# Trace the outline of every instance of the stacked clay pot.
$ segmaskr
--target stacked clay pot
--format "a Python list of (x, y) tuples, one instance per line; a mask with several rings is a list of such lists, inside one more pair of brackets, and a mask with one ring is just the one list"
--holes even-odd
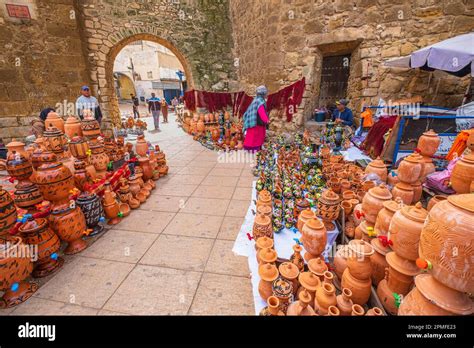
[(451, 185), (454, 190), (459, 194), (474, 192), (470, 189), (474, 187), (474, 152), (469, 153), (462, 156), (455, 164), (451, 174)]
[(329, 189), (324, 191), (318, 200), (317, 206), (318, 210), (318, 216), (320, 216), (323, 221), (325, 226), (327, 230), (334, 230), (334, 226), (333, 221), (337, 219), (339, 215), (341, 209), (340, 204), (341, 200), (338, 194), (336, 194), (333, 190)]
[(273, 292), (272, 287), (272, 283), (278, 278), (279, 274), (277, 267), (273, 264), (268, 263), (264, 263), (259, 266), (258, 272), (260, 277), (260, 281), (258, 286), (258, 290), (260, 295), (262, 299), (267, 300), (271, 296)]
[(309, 208), (305, 209), (306, 210), (301, 211), (298, 218), (296, 227), (301, 234), (302, 230), (302, 229), (305, 223), (311, 219), (316, 217), (315, 213)]
[(385, 184), (379, 184), (381, 185), (369, 189), (367, 193), (364, 197), (362, 201), (362, 210), (364, 217), (367, 222), (369, 226), (373, 227), (375, 224), (377, 216), (380, 210), (384, 209), (384, 202), (392, 199), (392, 195), (388, 188)]
[(424, 181), (427, 175), (435, 172), (435, 167), (432, 158), (436, 153), (441, 142), (441, 140), (437, 133), (432, 130), (423, 133), (420, 137), (418, 141), (417, 148), (420, 152), (422, 167), (422, 171), (420, 176), (420, 180)]
[(382, 182), (387, 182), (387, 178), (388, 174), (387, 168), (383, 161), (379, 158), (381, 157), (377, 157), (376, 159), (372, 161), (366, 166), (365, 170), (365, 174), (376, 174)]
[(397, 171), (399, 181), (392, 190), (393, 197), (400, 197), (404, 204), (410, 205), (418, 201), (421, 196), (421, 181), (424, 168), (423, 159), (421, 155), (415, 153), (406, 157), (401, 161)]
[(394, 200), (388, 200), (383, 203), (383, 209), (380, 210), (377, 216), (374, 228), (374, 230), (377, 236), (387, 236), (391, 220), (396, 211), (402, 208), (402, 203), (401, 199), (397, 198)]
[(260, 237), (264, 237), (265, 236), (272, 239), (273, 237), (273, 232), (271, 218), (265, 215), (261, 214), (257, 214), (256, 218), (255, 218), (252, 231), (254, 240), (258, 240)]
[(311, 298), (310, 303), (311, 306), (314, 306), (314, 300), (316, 292), (321, 285), (321, 281), (319, 277), (312, 272), (308, 271), (310, 272), (300, 272), (298, 279), (300, 286), (297, 292), (297, 296), (303, 290), (307, 291)]
[(314, 258), (318, 258), (324, 250), (326, 246), (327, 240), (327, 232), (325, 227), (323, 223), (317, 218), (312, 218), (306, 222), (303, 226), (301, 233), (302, 234), (301, 241), (306, 251), (304, 256), (306, 260), (310, 260)]

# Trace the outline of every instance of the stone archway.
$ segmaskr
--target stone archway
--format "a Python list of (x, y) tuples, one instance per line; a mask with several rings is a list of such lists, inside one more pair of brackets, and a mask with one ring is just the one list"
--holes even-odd
[[(102, 80), (99, 78), (97, 87), (101, 104), (105, 110), (104, 114), (113, 125), (119, 126), (121, 121), (117, 95), (114, 87), (113, 68), (115, 59), (118, 53), (126, 46), (135, 41), (150, 41), (161, 45), (169, 49), (178, 59), (183, 67), (185, 73), (188, 89), (194, 89), (194, 83), (192, 70), (187, 60), (181, 52), (170, 42), (156, 35), (145, 33), (136, 33), (138, 34), (131, 35), (117, 42), (109, 49), (105, 59), (105, 66), (103, 69), (103, 73), (101, 75), (106, 78)], [(98, 69), (101, 74), (102, 69)]]

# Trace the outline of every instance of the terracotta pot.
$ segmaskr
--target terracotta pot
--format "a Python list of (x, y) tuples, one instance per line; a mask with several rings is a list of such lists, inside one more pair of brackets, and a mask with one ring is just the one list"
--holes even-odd
[(260, 278), (258, 289), (260, 296), (266, 301), (272, 294), (272, 284), (274, 280), (278, 278), (279, 274), (278, 270), (275, 265), (269, 263), (260, 265), (258, 270)]
[(265, 236), (269, 238), (273, 238), (273, 232), (271, 219), (267, 216), (260, 214), (258, 215), (257, 215), (254, 221), (252, 232), (253, 234), (253, 238), (256, 240), (261, 237)]
[(412, 287), (413, 283), (413, 277), (420, 273), (420, 271), (417, 267), (415, 262), (405, 259), (394, 252), (390, 252), (386, 254), (386, 260), (389, 265), (388, 272), (385, 278), (387, 281), (388, 286), (392, 291), (402, 295), (406, 295)]
[(100, 197), (94, 193), (82, 192), (76, 200), (76, 203), (79, 207), (83, 213), (85, 218), (88, 229), (92, 229), (92, 232), (89, 233), (88, 236), (92, 236), (96, 235), (100, 233), (104, 230), (103, 226), (99, 225), (100, 220), (104, 215), (104, 213)]
[(430, 272), (433, 277), (447, 286), (458, 291), (470, 293), (474, 293), (474, 278), (471, 270), (473, 263), (472, 248), (474, 217), (474, 194), (463, 194), (461, 195), (453, 195), (433, 206), (429, 213), (421, 232), (419, 247), (419, 253), (420, 259), (430, 263), (432, 266)]
[(128, 200), (128, 204), (129, 204), (131, 209), (137, 209), (140, 205), (141, 204), (139, 200), (133, 197), (132, 197)]
[(319, 289), (317, 290), (314, 305), (315, 311), (320, 315), (324, 315), (328, 314), (328, 306), (336, 306), (337, 302), (335, 291), (335, 287), (331, 284), (327, 283), (323, 283)]
[(304, 199), (298, 199), (295, 201), (295, 205), (293, 211), (293, 215), (295, 220), (297, 220), (301, 212), (307, 209), (310, 209), (310, 204), (307, 200), (303, 198)]
[(30, 220), (19, 227), (19, 232), (25, 244), (37, 247), (37, 259), (34, 263), (33, 277), (44, 277), (54, 272), (62, 267), (64, 260), (57, 255), (60, 248), (60, 241), (58, 237), (49, 227), (48, 221), (43, 218), (37, 218), (39, 219)]
[(135, 147), (135, 151), (138, 155), (142, 157), (146, 157), (148, 150), (148, 145), (146, 140), (145, 139), (144, 135), (139, 135), (137, 138), (136, 144)]
[(299, 244), (295, 244), (293, 247), (294, 252), (293, 253), (290, 257), (290, 262), (291, 262), (295, 265), (296, 265), (299, 270), (299, 271), (303, 271), (305, 263), (303, 258), (301, 255), (302, 248)]
[(350, 201), (345, 200), (341, 202), (341, 208), (344, 212), (345, 216), (349, 216), (351, 214), (352, 210), (352, 205)]
[(392, 187), (396, 185), (400, 180), (398, 176), (397, 170), (391, 170), (387, 177), (387, 184)]
[(336, 177), (331, 177), (327, 183), (327, 184), (330, 189), (336, 193), (340, 193), (341, 191), (340, 179)]
[(298, 275), (298, 280), (301, 286), (299, 288), (297, 292), (298, 296), (301, 291), (305, 290), (308, 292), (311, 298), (310, 302), (310, 306), (314, 306), (314, 300), (316, 292), (321, 285), (321, 282), (319, 277), (313, 273), (311, 272), (300, 272), (299, 277)]
[(307, 260), (318, 257), (324, 250), (326, 246), (327, 240), (327, 234), (326, 229), (324, 225), (320, 220), (316, 218), (312, 218), (305, 223), (302, 229), (301, 235), (302, 233), (301, 241), (306, 251), (305, 258)]
[(474, 180), (474, 153), (462, 156), (455, 164), (451, 174), (451, 186), (458, 194), (467, 193), (471, 193), (471, 184)]
[(371, 225), (375, 225), (376, 218), (380, 210), (383, 209), (383, 204), (384, 202), (392, 199), (392, 195), (386, 185), (380, 184), (379, 186), (371, 188), (364, 197), (362, 201), (362, 210), (364, 214), (366, 221)]
[(287, 316), (313, 316), (315, 315), (315, 311), (313, 309), (310, 305), (311, 301), (311, 295), (305, 290), (304, 290), (299, 293), (298, 298), (299, 300), (291, 303), (288, 307), (287, 312)]
[(298, 218), (296, 228), (297, 226), (298, 231), (301, 233), (303, 227), (306, 222), (313, 218), (316, 218), (316, 215), (309, 207), (301, 212)]
[(100, 125), (96, 119), (92, 117), (84, 117), (84, 118), (81, 122), (81, 127), (83, 136), (87, 137), (90, 140), (96, 140), (99, 135), (101, 134)]
[(0, 236), (7, 235), (16, 223), (17, 217), (17, 211), (14, 202), (9, 193), (0, 186)]
[(51, 229), (52, 228), (62, 241), (69, 243), (64, 251), (65, 254), (75, 254), (87, 248), (87, 243), (81, 238), (86, 232), (87, 227), (85, 217), (81, 210), (78, 206), (66, 206), (54, 208), (53, 209), (49, 217)]
[(133, 196), (136, 196), (139, 192), (141, 188), (140, 186), (139, 179), (136, 175), (131, 175), (129, 178), (129, 189)]
[(439, 202), (447, 199), (447, 196), (441, 195), (435, 195), (428, 201), (427, 210), (429, 212), (430, 212), (434, 205)]
[(341, 283), (342, 288), (349, 288), (352, 292), (352, 301), (356, 304), (362, 305), (368, 302), (371, 292), (371, 281), (370, 277), (367, 279), (359, 279), (354, 277), (350, 272), (348, 268), (343, 272)]
[(371, 180), (367, 180), (362, 183), (362, 189), (364, 192), (368, 192), (368, 191), (376, 186), (375, 182)]
[(74, 163), (75, 170), (74, 173), (74, 181), (75, 185), (80, 191), (84, 191), (85, 188), (87, 184), (91, 181), (89, 175), (86, 170), (85, 167), (85, 163), (82, 161), (76, 159)]
[(279, 299), (280, 305), (280, 310), (284, 313), (286, 313), (290, 301), (293, 295), (293, 289), (292, 282), (285, 279), (281, 277), (279, 277), (273, 281), (272, 286), (272, 291), (273, 295)]
[(347, 267), (347, 258), (349, 254), (349, 250), (348, 245), (343, 245), (342, 247), (338, 248), (335, 255), (333, 260), (334, 270), (339, 279), (341, 280), (342, 278), (343, 273)]
[[(0, 299), (0, 309), (3, 309), (15, 306), (25, 301), (32, 296), (34, 292), (38, 289), (38, 285), (33, 283), (30, 284), (23, 281), (32, 273), (33, 265), (31, 261), (31, 256), (21, 257), (12, 257), (15, 255), (24, 255), (24, 252), (27, 248), (20, 237), (9, 237), (6, 239), (0, 239), (0, 290), (5, 292)], [(17, 284), (16, 288), (11, 287)]]
[(420, 178), (421, 181), (424, 181), (427, 176), (435, 172), (436, 172), (436, 168), (431, 157), (426, 157), (422, 156), (421, 158), (422, 168), (422, 172)]
[(54, 127), (58, 129), (62, 132), (64, 133), (65, 129), (65, 124), (63, 119), (56, 112), (52, 111), (50, 112), (49, 112), (45, 121), (45, 128), (52, 127)]
[(412, 204), (412, 203), (414, 199), (414, 191), (413, 186), (409, 184), (404, 182), (400, 182), (395, 185), (391, 192), (394, 198), (400, 198), (404, 204), (408, 205)]
[(369, 309), (365, 315), (368, 316), (384, 316), (382, 309), (381, 309), (377, 307), (372, 307), (374, 308)]
[(153, 178), (153, 170), (151, 166), (150, 165), (149, 159), (145, 157), (143, 157), (138, 159), (139, 165), (142, 168), (143, 172), (143, 180), (146, 181)]
[(105, 152), (104, 146), (99, 143), (95, 143), (90, 145), (91, 154), (90, 159), (91, 164), (93, 165), (96, 171), (97, 178), (104, 178), (106, 173), (108, 164), (110, 161), (108, 156)]
[(433, 157), (435, 153), (436, 153), (441, 142), (441, 140), (437, 133), (433, 131), (435, 130), (430, 129), (429, 131), (423, 133), (423, 135), (419, 138), (418, 142), (417, 147), (420, 151), (421, 155), (431, 157)]
[(278, 256), (275, 250), (270, 248), (262, 248), (258, 253), (258, 260), (259, 260), (261, 264), (268, 263), (274, 264)]
[(413, 199), (411, 203), (412, 204), (414, 204), (420, 201), (422, 196), (422, 184), (419, 180), (412, 184), (413, 192), (414, 192)]
[(371, 244), (375, 252), (370, 256), (370, 260), (372, 268), (372, 272), (371, 276), (372, 282), (376, 287), (381, 280), (385, 278), (385, 271), (389, 266), (387, 262), (385, 257), (387, 253), (392, 250), (388, 247), (384, 247), (378, 238), (373, 238)]
[(377, 218), (375, 223), (374, 230), (377, 236), (386, 236), (389, 231), (390, 222), (395, 212), (402, 208), (402, 203), (401, 199), (390, 200), (383, 203), (383, 209), (378, 212)]
[(422, 172), (422, 162), (418, 156), (412, 154), (404, 158), (400, 163), (397, 171), (398, 175), (400, 181), (411, 184), (420, 179)]
[[(258, 251), (265, 248), (273, 248), (274, 242), (272, 241), (274, 240), (268, 237), (264, 236), (262, 237), (261, 237), (256, 240), (255, 247), (257, 254), (258, 255)], [(258, 258), (257, 256), (257, 261), (258, 259)]]
[(81, 124), (78, 119), (74, 116), (69, 116), (66, 121), (64, 125), (64, 132), (69, 139), (71, 139), (76, 136), (81, 136), (83, 135), (81, 127)]
[(370, 258), (374, 253), (374, 248), (368, 243), (364, 241), (360, 240), (353, 240), (349, 242), (349, 256), (347, 259), (347, 266), (350, 271), (351, 275), (357, 278), (362, 280), (370, 278), (372, 273), (372, 267), (371, 263)]
[(357, 304), (353, 304), (351, 314), (351, 316), (364, 316), (365, 311), (363, 307), (361, 305)]
[(200, 135), (201, 134), (205, 132), (205, 125), (204, 120), (199, 120), (197, 123), (197, 131)]
[(145, 203), (147, 199), (147, 197), (146, 192), (145, 194), (143, 190), (141, 190), (136, 194), (135, 198), (137, 198), (140, 203)]
[(340, 311), (340, 315), (345, 316), (349, 316), (351, 315), (353, 303), (351, 299), (352, 295), (352, 291), (350, 289), (344, 288), (343, 288), (341, 294), (336, 296), (336, 301), (337, 307)]
[(428, 213), (425, 209), (422, 208), (421, 203), (418, 203), (414, 206), (405, 206), (395, 213), (390, 224), (388, 237), (393, 243), (392, 248), (398, 255), (409, 260), (414, 261), (418, 258), (418, 249), (421, 232)]
[(256, 204), (257, 208), (261, 205), (266, 205), (270, 207), (272, 206), (272, 197), (270, 193), (266, 190), (262, 190), (258, 195), (257, 203)]
[(220, 132), (218, 128), (216, 127), (212, 129), (211, 133), (211, 137), (214, 142), (217, 142), (219, 140), (220, 136)]
[(120, 209), (119, 205), (110, 187), (110, 183), (106, 181), (106, 187), (104, 192), (103, 203), (103, 207), (106, 217), (109, 221), (108, 222), (109, 225), (114, 225), (122, 221), (119, 215)]
[(328, 267), (322, 259), (318, 257), (319, 258), (314, 258), (308, 261), (308, 267), (309, 271), (316, 275), (322, 282), (324, 279), (324, 273), (328, 271)]
[(326, 229), (331, 231), (335, 228), (332, 221), (338, 218), (340, 211), (340, 203), (341, 199), (335, 192), (329, 189), (324, 191), (321, 196), (318, 200), (317, 206), (318, 210), (318, 216), (320, 216), (324, 223)]
[(405, 297), (400, 306), (399, 311), (399, 315), (428, 315), (432, 316), (463, 315), (472, 315), (474, 311), (473, 303), (467, 294), (454, 290), (444, 285), (428, 274), (420, 274), (415, 279), (415, 283), (416, 287)]
[(72, 155), (77, 158), (80, 159), (86, 159), (88, 156), (89, 145), (87, 141), (84, 138), (80, 137), (75, 137), (70, 140), (69, 145), (69, 149)]
[(53, 206), (58, 206), (64, 204), (69, 204), (69, 198), (70, 192), (74, 187), (74, 179), (70, 170), (60, 162), (42, 164), (35, 173), (32, 178), (34, 182), (38, 187), (44, 199), (52, 202)]
[(379, 158), (381, 157), (377, 157), (377, 158), (368, 164), (364, 170), (365, 174), (375, 174), (379, 177), (381, 181), (386, 182), (387, 180), (387, 175), (388, 173), (387, 168), (383, 161)]
[(25, 150), (25, 144), (22, 142), (15, 139), (12, 139), (12, 141), (6, 145), (7, 150), (8, 148), (7, 157), (14, 152), (22, 155), (26, 158), (30, 158), (30, 154)]
[(280, 302), (278, 298), (274, 296), (270, 296), (267, 300), (267, 307), (263, 308), (258, 315), (263, 316), (282, 316), (286, 315), (280, 310)]
[(293, 295), (294, 294), (295, 295), (298, 289), (299, 285), (298, 281), (299, 271), (298, 267), (294, 264), (290, 262), (285, 262), (281, 263), (278, 269), (281, 277), (288, 280), (292, 282)]
[(7, 157), (6, 168), (10, 176), (20, 181), (30, 180), (29, 179), (33, 172), (32, 164), (25, 156), (19, 153), (13, 152)]
[(260, 205), (257, 209), (257, 213), (260, 214), (267, 216), (270, 218), (272, 218), (272, 208), (268, 206), (264, 205)]
[(67, 143), (64, 137), (64, 133), (59, 129), (55, 127), (47, 127), (43, 134), (45, 141), (47, 149), (55, 153), (60, 159), (64, 154), (64, 148)]

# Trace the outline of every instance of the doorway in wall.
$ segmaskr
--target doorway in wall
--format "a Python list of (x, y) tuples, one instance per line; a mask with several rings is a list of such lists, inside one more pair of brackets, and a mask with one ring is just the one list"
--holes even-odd
[(348, 82), (350, 70), (350, 61), (351, 55), (348, 54), (341, 55), (327, 56), (323, 57), (322, 65), (319, 100), (319, 107), (328, 106), (334, 104), (336, 100), (346, 98)]

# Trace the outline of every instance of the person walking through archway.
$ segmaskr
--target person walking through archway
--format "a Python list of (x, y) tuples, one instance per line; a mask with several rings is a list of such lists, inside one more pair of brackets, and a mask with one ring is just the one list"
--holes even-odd
[(130, 94), (132, 101), (132, 109), (133, 111), (134, 119), (140, 118), (140, 115), (138, 110), (139, 106), (139, 99), (134, 94)]
[(148, 111), (152, 114), (154, 123), (155, 130), (159, 130), (159, 120), (161, 107), (161, 103), (160, 98), (157, 98), (155, 93), (151, 93), (151, 97), (148, 101)]
[(268, 93), (266, 86), (259, 86), (256, 90), (256, 96), (246, 111), (243, 116), (244, 122), (243, 131), (245, 132), (244, 149), (251, 151), (259, 151), (265, 140), (266, 132), (266, 128), (269, 122), (269, 118), (266, 109), (266, 103), (265, 99)]
[(168, 106), (167, 102), (165, 98), (163, 98), (163, 100), (161, 102), (161, 110), (163, 117), (163, 123), (168, 123)]

